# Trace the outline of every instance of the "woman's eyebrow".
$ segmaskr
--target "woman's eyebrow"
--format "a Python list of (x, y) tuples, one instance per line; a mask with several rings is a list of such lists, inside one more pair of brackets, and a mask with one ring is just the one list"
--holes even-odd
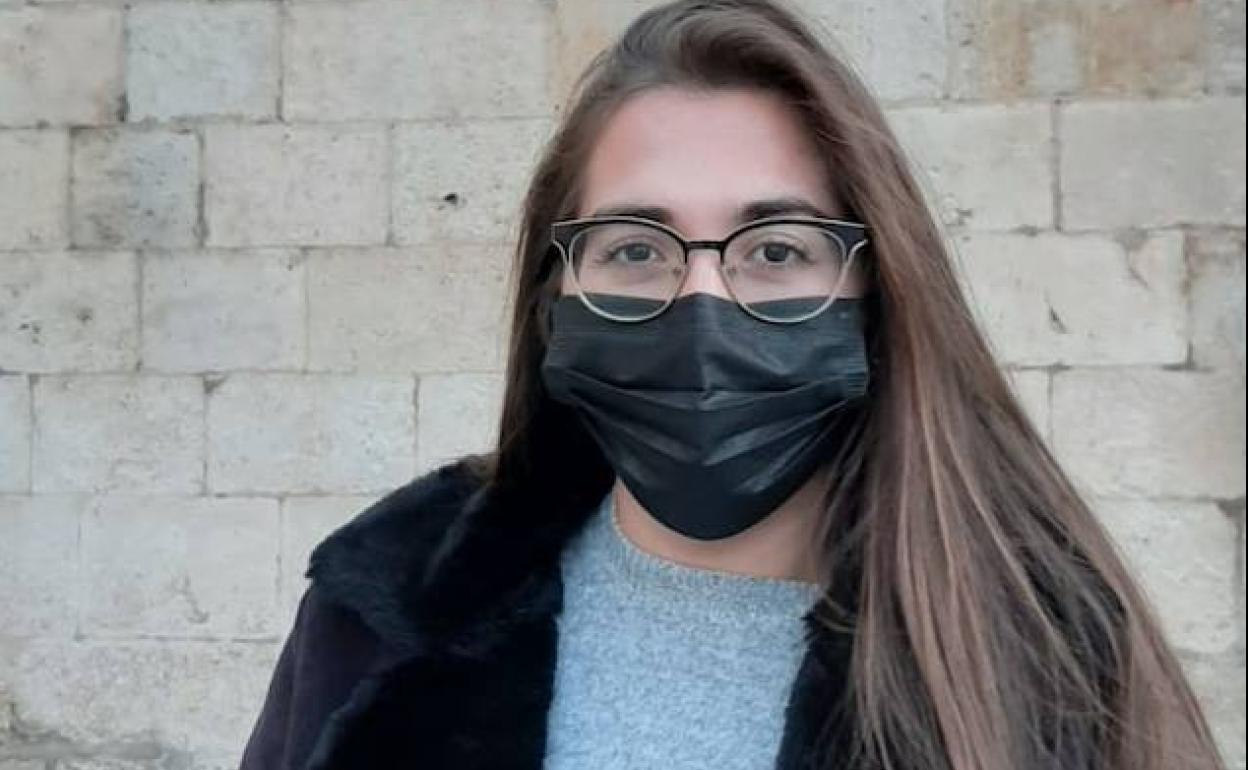
[[(831, 219), (831, 215), (809, 200), (796, 197), (784, 197), (751, 201), (738, 208), (736, 220), (742, 224), (767, 217), (787, 215), (804, 215)], [(636, 203), (622, 203), (598, 208), (590, 216), (595, 217), (628, 216), (656, 221), (670, 226), (675, 219), (671, 210), (661, 206)]]
[(589, 216), (594, 217), (627, 216), (657, 221), (661, 223), (670, 225), (673, 219), (671, 211), (663, 207), (642, 204), (628, 203), (605, 206), (596, 210)]
[(831, 214), (825, 211), (811, 201), (796, 196), (755, 201), (745, 204), (738, 210), (738, 221), (742, 223), (773, 216), (794, 215), (801, 215), (824, 218), (833, 218)]

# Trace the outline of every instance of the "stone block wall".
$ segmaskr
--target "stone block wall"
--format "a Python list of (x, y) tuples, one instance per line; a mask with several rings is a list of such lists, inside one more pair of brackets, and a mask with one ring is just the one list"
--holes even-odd
[[(0, 0), (0, 770), (226, 770), (235, 767), (301, 593), (307, 552), (323, 535), (390, 489), (458, 454), (490, 444), (500, 401), (510, 242), (528, 173), (574, 78), (591, 55), (652, 0)], [(946, 228), (979, 316), (1029, 412), (1138, 571), (1206, 706), (1231, 767), (1244, 769), (1245, 207), (1244, 0), (799, 0), (882, 100)]]

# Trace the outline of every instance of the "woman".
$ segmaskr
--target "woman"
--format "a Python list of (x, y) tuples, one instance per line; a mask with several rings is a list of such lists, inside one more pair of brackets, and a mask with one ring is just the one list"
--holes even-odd
[(1221, 767), (1204, 718), (1146, 603), (1105, 536), (1017, 405), (972, 320), (934, 221), (880, 111), (856, 77), (787, 12), (764, 0), (679, 1), (645, 13), (591, 66), (531, 182), (517, 254), (512, 341), (499, 445), (489, 456), (464, 458), (392, 492), (321, 543), (310, 558), (311, 579), (242, 763), (242, 768), (830, 768), (1148, 770)]

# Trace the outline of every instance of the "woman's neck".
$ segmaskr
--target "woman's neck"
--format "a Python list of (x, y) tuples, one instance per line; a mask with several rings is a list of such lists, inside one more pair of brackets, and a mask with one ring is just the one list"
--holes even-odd
[(818, 582), (816, 528), (819, 520), (826, 484), (825, 474), (817, 473), (780, 506), (757, 524), (733, 536), (713, 541), (704, 541), (688, 537), (666, 527), (646, 511), (618, 477), (611, 491), (621, 532), (638, 548), (655, 556), (687, 566), (762, 577)]

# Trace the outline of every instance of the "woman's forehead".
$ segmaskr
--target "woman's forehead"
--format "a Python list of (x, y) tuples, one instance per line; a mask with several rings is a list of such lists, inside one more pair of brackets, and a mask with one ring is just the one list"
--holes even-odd
[(580, 215), (586, 215), (601, 208), (626, 204), (645, 204), (670, 210), (677, 217), (730, 219), (750, 201), (778, 199), (803, 199), (826, 211), (835, 210), (823, 163), (799, 113), (775, 94), (760, 90), (696, 90), (680, 88), (660, 88), (641, 93), (622, 104), (606, 122), (595, 141), (584, 171)]

